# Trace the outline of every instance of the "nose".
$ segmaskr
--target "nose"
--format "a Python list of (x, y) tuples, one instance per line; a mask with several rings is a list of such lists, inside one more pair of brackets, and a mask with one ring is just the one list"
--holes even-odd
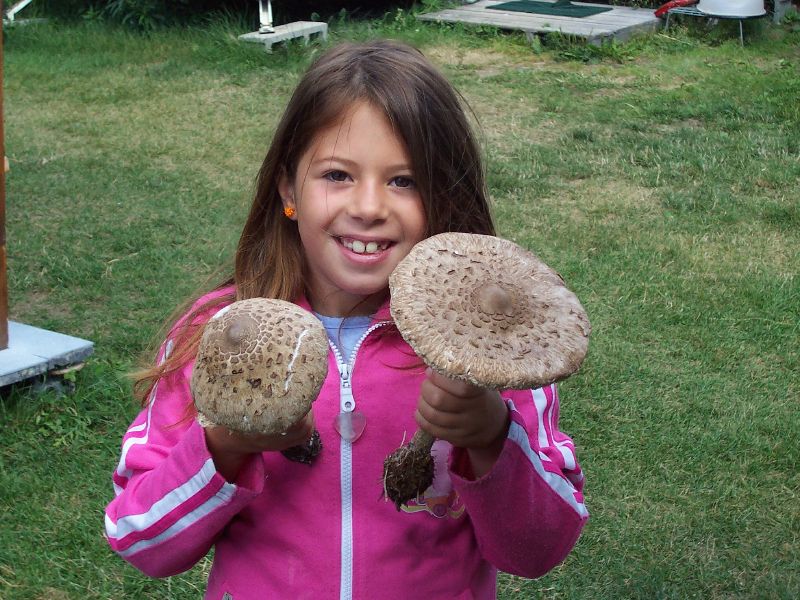
[(354, 192), (348, 207), (348, 214), (354, 218), (369, 223), (385, 220), (388, 215), (388, 200), (387, 195), (388, 191), (382, 182), (374, 181), (363, 181), (352, 191)]

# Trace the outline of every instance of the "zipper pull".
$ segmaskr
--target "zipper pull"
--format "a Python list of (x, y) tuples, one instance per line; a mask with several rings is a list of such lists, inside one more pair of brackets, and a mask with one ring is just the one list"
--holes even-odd
[(340, 411), (343, 413), (351, 413), (355, 407), (355, 401), (350, 382), (350, 366), (346, 363), (343, 362), (339, 364), (340, 376)]
[(356, 403), (354, 398), (350, 379), (351, 375), (352, 363), (348, 364), (340, 361), (338, 365), (340, 373), (340, 411), (334, 420), (334, 427), (344, 441), (351, 444), (358, 440), (364, 430), (366, 423), (366, 419), (363, 413), (355, 410)]

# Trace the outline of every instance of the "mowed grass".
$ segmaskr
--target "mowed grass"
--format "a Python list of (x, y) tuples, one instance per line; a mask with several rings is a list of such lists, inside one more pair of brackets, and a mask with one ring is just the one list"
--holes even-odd
[[(594, 325), (590, 353), (580, 373), (562, 384), (562, 428), (575, 438), (587, 479), (587, 500), (593, 518), (566, 563), (536, 582), (502, 575), (500, 598), (793, 598), (800, 596), (798, 316), (800, 311), (800, 36), (785, 29), (763, 28), (740, 49), (737, 38), (704, 40), (680, 30), (593, 53), (567, 43), (530, 47), (518, 35), (421, 24), (399, 14), (379, 22), (333, 23), (331, 41), (389, 35), (417, 43), (448, 75), (471, 104), (479, 124), (500, 233), (533, 250), (561, 273), (583, 302)], [(269, 55), (236, 42), (237, 25), (219, 23), (202, 30), (162, 31), (143, 37), (96, 25), (22, 27), (5, 31), (5, 106), (9, 280), (12, 319), (95, 341), (97, 352), (77, 377), (75, 394), (59, 397), (18, 386), (0, 401), (0, 598), (200, 598), (210, 562), (172, 580), (148, 580), (111, 553), (103, 540), (102, 522), (122, 434), (136, 412), (125, 375), (148, 352), (174, 307), (228, 270), (255, 177), (278, 116), (304, 66), (322, 48), (291, 46)]]

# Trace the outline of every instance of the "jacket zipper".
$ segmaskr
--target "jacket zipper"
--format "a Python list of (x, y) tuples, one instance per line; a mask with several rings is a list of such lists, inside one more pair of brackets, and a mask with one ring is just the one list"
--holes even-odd
[[(352, 484), (352, 443), (344, 438), (340, 439), (340, 481), (342, 502), (341, 507), (341, 555), (340, 578), (340, 600), (352, 600), (353, 564)], [(339, 349), (330, 339), (329, 344), (335, 356), (340, 378), (340, 411), (350, 413), (355, 410), (355, 399), (352, 392), (351, 378), (357, 354), (364, 341), (372, 332), (389, 322), (379, 322), (368, 328), (353, 348), (349, 363), (344, 360)]]

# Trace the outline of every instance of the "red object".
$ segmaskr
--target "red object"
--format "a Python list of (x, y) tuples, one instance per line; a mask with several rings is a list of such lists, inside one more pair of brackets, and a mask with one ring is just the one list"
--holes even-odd
[(660, 18), (667, 14), (668, 11), (673, 8), (688, 6), (693, 5), (698, 3), (698, 0), (671, 0), (658, 8), (655, 12), (655, 16)]

